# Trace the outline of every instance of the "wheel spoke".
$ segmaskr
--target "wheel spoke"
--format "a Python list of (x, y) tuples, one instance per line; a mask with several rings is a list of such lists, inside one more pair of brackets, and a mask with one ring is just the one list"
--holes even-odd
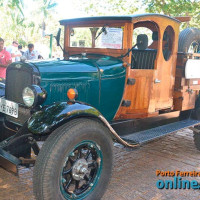
[(80, 159), (82, 155), (81, 149), (78, 149), (78, 152), (77, 159)]
[(71, 164), (72, 165), (73, 165), (75, 161), (69, 156), (68, 160)]
[(89, 181), (89, 179), (87, 175), (85, 175), (84, 178), (84, 180)]
[(96, 168), (98, 164), (97, 163), (95, 160), (94, 162), (93, 162), (89, 164), (88, 163), (88, 168)]
[(90, 154), (91, 154), (91, 150), (88, 150), (88, 151), (85, 157), (86, 161), (88, 159)]
[(70, 179), (66, 185), (64, 186), (65, 190), (68, 190), (69, 187), (72, 182), (72, 178), (70, 178)]
[(79, 187), (79, 185), (80, 181), (75, 181), (75, 189), (76, 191)]
[(68, 169), (63, 171), (63, 175), (67, 175), (67, 174), (71, 173), (72, 169), (72, 168)]

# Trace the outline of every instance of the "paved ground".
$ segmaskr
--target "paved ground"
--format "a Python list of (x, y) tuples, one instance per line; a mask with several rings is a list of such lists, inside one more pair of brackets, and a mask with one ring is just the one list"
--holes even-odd
[[(140, 149), (128, 152), (124, 149), (115, 146), (115, 166), (112, 179), (107, 191), (103, 198), (103, 200), (157, 200), (165, 199), (168, 200), (196, 200), (200, 199), (200, 190), (186, 189), (168, 190), (166, 189), (160, 190), (156, 188), (156, 183), (159, 178), (155, 174), (155, 170), (172, 170), (191, 171), (193, 170), (200, 171), (200, 153), (195, 148), (193, 142), (192, 133), (190, 129), (185, 129), (184, 131), (169, 135), (163, 138), (148, 144)], [(0, 168), (0, 200), (34, 200), (32, 189), (32, 169), (20, 169), (20, 174), (18, 178)], [(200, 181), (200, 178), (182, 178), (184, 179)], [(163, 179), (170, 179), (168, 178), (160, 178)]]

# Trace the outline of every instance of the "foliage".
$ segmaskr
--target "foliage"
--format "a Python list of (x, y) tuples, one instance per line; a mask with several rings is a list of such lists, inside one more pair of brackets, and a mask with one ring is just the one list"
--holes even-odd
[(25, 28), (24, 23), (24, 16), (23, 9), (24, 7), (23, 0), (11, 0), (3, 1), (4, 0), (0, 1), (0, 5), (1, 19), (5, 22), (1, 24), (1, 29), (0, 27), (1, 33), (1, 37), (6, 38), (7, 38), (8, 34), (10, 36), (11, 34), (12, 38), (12, 39), (16, 39), (18, 37), (22, 34), (22, 30), (21, 27)]
[(82, 0), (80, 6), (80, 1), (77, 0), (73, 2), (76, 4), (76, 7), (86, 13), (90, 16), (94, 16), (111, 15), (123, 15), (132, 14), (138, 10), (137, 6), (138, 0), (103, 0), (99, 1), (93, 0)]
[(51, 16), (55, 13), (55, 9), (57, 5), (53, 0), (31, 0), (31, 7), (28, 3), (30, 2), (22, 0), (0, 0), (0, 6), (1, 18), (3, 22), (0, 27), (0, 37), (4, 38), (6, 46), (10, 45), (13, 40), (18, 40), (23, 46), (27, 46), (27, 44), (31, 42), (34, 43), (39, 43), (49, 45), (49, 39), (42, 37), (42, 23), (47, 20), (49, 34), (50, 33), (56, 34), (56, 29), (55, 25), (59, 23), (57, 18)]
[(200, 22), (199, 24), (200, 18), (200, 0), (143, 0), (143, 2), (146, 6), (147, 5), (146, 11), (152, 13), (159, 13), (174, 17), (177, 16), (191, 16), (192, 18), (192, 20), (188, 23), (184, 25), (184, 29), (186, 25), (187, 26), (200, 27)]

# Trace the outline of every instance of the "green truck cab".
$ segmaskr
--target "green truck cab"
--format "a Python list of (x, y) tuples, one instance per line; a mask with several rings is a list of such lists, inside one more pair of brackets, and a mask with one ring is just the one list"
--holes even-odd
[[(79, 199), (97, 200), (103, 196), (111, 177), (113, 161), (113, 143), (118, 143), (127, 148), (138, 148), (143, 144), (157, 138), (184, 128), (194, 126), (195, 144), (200, 150), (200, 140), (198, 127), (200, 123), (199, 108), (200, 74), (197, 69), (200, 62), (200, 30), (193, 28), (188, 28), (179, 33), (180, 23), (189, 20), (183, 17), (173, 18), (164, 15), (152, 14), (142, 15), (97, 17), (60, 20), (60, 24), (64, 26), (64, 44), (63, 51), (64, 59), (58, 59), (26, 62), (14, 62), (7, 68), (6, 85), (1, 87), (5, 94), (0, 99), (1, 124), (0, 141), (0, 166), (15, 173), (19, 165), (27, 166), (34, 165), (33, 183), (35, 196), (37, 200), (47, 199)], [(59, 47), (61, 30), (59, 30), (56, 39)], [(43, 142), (42, 147), (37, 145), (39, 140)], [(34, 152), (35, 156), (31, 157)]]

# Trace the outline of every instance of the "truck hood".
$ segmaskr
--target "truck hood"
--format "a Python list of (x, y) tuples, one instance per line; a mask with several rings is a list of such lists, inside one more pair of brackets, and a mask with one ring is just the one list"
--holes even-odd
[(67, 79), (72, 78), (86, 76), (93, 74), (92, 76), (97, 79), (99, 75), (99, 72), (101, 72), (101, 77), (104, 78), (108, 78), (111, 76), (119, 75), (120, 73), (124, 73), (124, 69), (122, 66), (122, 61), (116, 58), (108, 56), (92, 54), (88, 54), (88, 57), (86, 57), (82, 58), (80, 55), (76, 55), (72, 57), (68, 60), (61, 60), (59, 59), (30, 62), (34, 65), (39, 69), (41, 76), (42, 79)]
[(38, 68), (42, 79), (63, 79), (70, 78), (70, 77), (73, 72), (74, 76), (76, 73), (80, 78), (80, 73), (98, 73), (98, 69), (96, 65), (91, 62), (82, 60), (82, 61), (65, 60), (61, 60), (57, 59), (58, 60), (49, 60), (30, 62)]

